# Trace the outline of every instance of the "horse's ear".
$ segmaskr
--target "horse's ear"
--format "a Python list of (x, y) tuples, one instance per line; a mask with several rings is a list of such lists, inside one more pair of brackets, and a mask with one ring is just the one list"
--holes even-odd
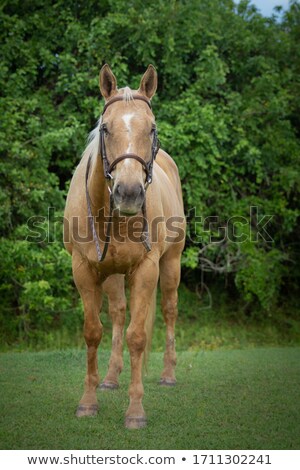
[(101, 68), (99, 76), (99, 84), (101, 93), (105, 100), (109, 100), (112, 96), (116, 94), (117, 90), (117, 81), (108, 64), (106, 64)]
[(147, 69), (141, 80), (140, 85), (138, 92), (144, 95), (150, 100), (154, 95), (156, 91), (157, 87), (157, 74), (156, 70), (153, 65), (150, 64)]

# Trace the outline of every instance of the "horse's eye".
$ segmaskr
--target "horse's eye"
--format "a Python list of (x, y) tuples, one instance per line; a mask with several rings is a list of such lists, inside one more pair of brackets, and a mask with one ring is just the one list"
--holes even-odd
[(156, 126), (154, 126), (156, 125), (152, 126), (151, 131), (151, 135), (153, 135), (154, 134), (156, 130)]
[(108, 129), (106, 124), (102, 124), (102, 130), (105, 136), (108, 136), (109, 134)]

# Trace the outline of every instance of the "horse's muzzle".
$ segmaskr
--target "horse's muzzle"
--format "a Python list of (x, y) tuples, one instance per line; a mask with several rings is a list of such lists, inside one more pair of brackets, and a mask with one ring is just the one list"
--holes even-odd
[(144, 201), (145, 197), (145, 191), (143, 187), (139, 182), (133, 185), (130, 185), (120, 182), (115, 187), (113, 191), (114, 203), (116, 208), (119, 209), (121, 214), (128, 215), (135, 215), (140, 211)]

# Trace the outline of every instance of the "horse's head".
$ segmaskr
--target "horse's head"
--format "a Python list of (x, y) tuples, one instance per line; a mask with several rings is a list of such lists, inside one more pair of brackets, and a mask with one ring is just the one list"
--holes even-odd
[(156, 142), (156, 133), (155, 120), (150, 107), (150, 101), (155, 93), (157, 86), (157, 75), (153, 66), (149, 65), (147, 70), (143, 76), (138, 90), (132, 92), (128, 87), (118, 90), (116, 79), (108, 65), (104, 65), (100, 72), (100, 90), (105, 100), (105, 106), (101, 126), (102, 133), (101, 138), (101, 151), (108, 165), (113, 181), (112, 189), (115, 207), (124, 215), (133, 215), (139, 212), (144, 202), (146, 187), (151, 177), (151, 163), (157, 151)]

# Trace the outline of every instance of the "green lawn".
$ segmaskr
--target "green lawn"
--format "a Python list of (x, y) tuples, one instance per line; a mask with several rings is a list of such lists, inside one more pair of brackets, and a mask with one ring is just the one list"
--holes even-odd
[[(255, 348), (242, 350), (224, 350), (200, 352), (179, 352), (178, 357), (177, 376), (178, 386), (170, 389), (161, 388), (157, 385), (162, 363), (162, 353), (151, 354), (148, 376), (144, 378), (145, 396), (144, 403), (148, 418), (148, 428), (137, 431), (126, 430), (123, 425), (124, 417), (128, 402), (127, 392), (130, 374), (128, 353), (125, 354), (125, 369), (121, 377), (120, 390), (112, 392), (98, 392), (101, 412), (94, 418), (75, 419), (74, 413), (82, 392), (85, 369), (85, 352), (81, 350), (71, 350), (51, 352), (1, 353), (0, 360), (1, 394), (0, 449), (300, 449), (300, 348)], [(109, 355), (109, 351), (100, 351), (99, 355), (102, 377), (105, 371)]]

